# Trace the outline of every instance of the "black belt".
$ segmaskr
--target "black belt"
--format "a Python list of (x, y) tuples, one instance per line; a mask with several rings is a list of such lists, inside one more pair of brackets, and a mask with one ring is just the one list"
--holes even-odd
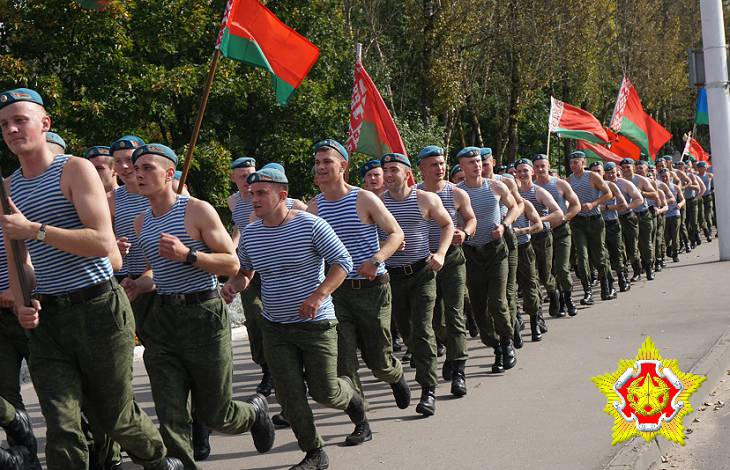
[(635, 219), (636, 217), (636, 213), (632, 212), (628, 212), (624, 214), (619, 214), (619, 217), (622, 217), (626, 219)]
[(140, 275), (133, 275), (129, 274), (125, 275), (115, 274), (114, 277), (116, 278), (117, 282), (121, 283), (121, 281), (127, 278), (134, 280), (135, 280), (142, 276)]
[(35, 294), (33, 297), (43, 304), (59, 304), (63, 303), (70, 304), (80, 304), (100, 296), (112, 290), (118, 284), (114, 278), (97, 284), (92, 285), (88, 287), (60, 294)]
[(599, 218), (603, 216), (600, 214), (591, 215), (587, 216), (581, 216), (579, 213), (576, 218), (578, 218), (582, 220), (594, 220)]
[(642, 218), (646, 216), (652, 212), (648, 209), (645, 210), (640, 212), (636, 212), (636, 215), (640, 218)]
[(216, 289), (212, 289), (208, 290), (181, 294), (158, 294), (161, 301), (162, 305), (186, 305), (197, 304), (220, 297), (219, 291)]
[(709, 194), (703, 195), (702, 197), (703, 199), (708, 198), (708, 199), (712, 197), (713, 195), (713, 193), (711, 193)]
[(390, 275), (401, 276), (408, 276), (412, 275), (417, 272), (419, 272), (422, 268), (426, 266), (427, 257), (412, 264), (398, 267), (388, 268), (388, 272)]
[(650, 206), (648, 207), (649, 213), (650, 211), (653, 215), (654, 214), (656, 213), (656, 209), (655, 206)]
[(614, 219), (610, 220), (605, 220), (605, 226), (608, 227), (613, 226), (619, 223), (619, 220), (617, 219)]
[(365, 289), (378, 286), (389, 283), (390, 279), (388, 272), (384, 274), (376, 277), (372, 280), (366, 279), (346, 279), (341, 286), (355, 290)]
[(532, 235), (532, 238), (536, 240), (541, 240), (546, 238), (550, 235), (550, 231), (543, 231)]

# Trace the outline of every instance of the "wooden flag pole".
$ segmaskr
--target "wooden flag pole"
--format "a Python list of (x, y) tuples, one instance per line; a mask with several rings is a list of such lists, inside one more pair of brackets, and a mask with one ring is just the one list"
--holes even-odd
[(197, 143), (210, 92), (217, 68), (221, 55), (220, 49), (216, 48), (210, 64), (207, 80), (202, 97), (194, 128), (188, 148), (185, 156), (185, 160), (177, 191), (179, 195), (183, 190), (193, 157), (194, 150)]
[(547, 141), (547, 145), (546, 154), (548, 158), (548, 162), (550, 162), (550, 145), (551, 135), (550, 128), (548, 125)]
[[(22, 294), (24, 307), (31, 307), (31, 293), (30, 284), (25, 272), (24, 263), (20, 257), (21, 249), (21, 240), (13, 239), (9, 241), (10, 250), (13, 258), (13, 264), (16, 271), (19, 286)], [(6, 215), (12, 214), (7, 193), (5, 189), (5, 179), (0, 171), (0, 203), (2, 207), (2, 212)]]

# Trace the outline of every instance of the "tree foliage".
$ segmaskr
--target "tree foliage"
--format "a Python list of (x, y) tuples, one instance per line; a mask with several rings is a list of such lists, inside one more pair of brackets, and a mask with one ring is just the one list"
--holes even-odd
[[(306, 198), (315, 192), (311, 184), (312, 144), (323, 137), (346, 139), (355, 42), (363, 42), (365, 64), (394, 115), (410, 154), (430, 143), (445, 145), (451, 155), (464, 145), (492, 146), (497, 159), (504, 162), (545, 150), (550, 95), (587, 109), (607, 124), (623, 74), (627, 74), (637, 88), (646, 109), (675, 135), (666, 150), (681, 149), (681, 135), (691, 128), (695, 95), (687, 80), (687, 48), (700, 46), (699, 3), (674, 0), (323, 0), (271, 0), (265, 3), (277, 16), (320, 47), (320, 59), (287, 107), (276, 106), (269, 76), (261, 70), (222, 58), (214, 83), (189, 182), (191, 191), (223, 209), (230, 188), (226, 164), (239, 155), (253, 156), (261, 163), (277, 161), (287, 166), (293, 195)], [(104, 11), (87, 10), (70, 0), (0, 0), (0, 86), (4, 89), (25, 85), (39, 90), (46, 99), (54, 130), (64, 137), (75, 155), (92, 145), (103, 145), (129, 132), (169, 145), (182, 155), (189, 140), (226, 0), (132, 0), (111, 2)], [(0, 157), (5, 172), (18, 165), (3, 147)], [(358, 154), (352, 163), (360, 163), (365, 157)], [(554, 145), (556, 160), (562, 146)]]

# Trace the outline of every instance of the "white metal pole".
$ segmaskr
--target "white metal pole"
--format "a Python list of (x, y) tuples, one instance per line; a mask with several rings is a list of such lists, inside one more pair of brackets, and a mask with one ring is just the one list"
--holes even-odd
[(717, 225), (718, 223), (720, 261), (730, 261), (730, 96), (728, 92), (727, 53), (722, 4), (721, 0), (700, 0), (703, 45), (705, 68), (705, 87), (707, 91), (712, 160), (715, 180)]

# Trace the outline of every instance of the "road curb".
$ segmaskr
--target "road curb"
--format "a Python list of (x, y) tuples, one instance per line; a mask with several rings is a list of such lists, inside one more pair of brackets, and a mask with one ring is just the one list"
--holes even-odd
[[(696, 374), (708, 377), (697, 393), (693, 394), (691, 401), (692, 406), (695, 411), (710, 397), (710, 393), (715, 389), (724, 375), (730, 360), (730, 327), (728, 327), (720, 337), (696, 363), (689, 371)], [(635, 438), (622, 448), (617, 453), (603, 468), (607, 470), (652, 470), (660, 467), (662, 456), (667, 453), (661, 449), (666, 449), (672, 445), (665, 441), (656, 439), (648, 443), (639, 438)]]

